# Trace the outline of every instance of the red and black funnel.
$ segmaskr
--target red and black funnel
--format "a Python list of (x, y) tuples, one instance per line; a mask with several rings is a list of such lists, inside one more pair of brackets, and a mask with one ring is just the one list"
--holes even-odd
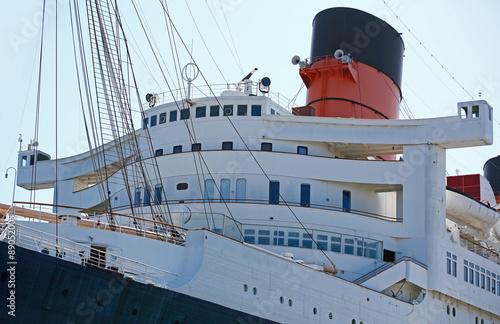
[(300, 71), (300, 75), (307, 88), (307, 105), (314, 107), (316, 116), (333, 117), (380, 119), (398, 119), (401, 97), (402, 61), (403, 61), (404, 45), (400, 34), (384, 21), (368, 13), (353, 8), (330, 8), (317, 14), (313, 22), (313, 31), (311, 49), (311, 56)]

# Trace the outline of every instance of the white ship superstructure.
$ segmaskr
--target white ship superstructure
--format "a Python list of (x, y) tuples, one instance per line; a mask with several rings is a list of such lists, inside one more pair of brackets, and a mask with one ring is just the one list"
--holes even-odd
[[(116, 139), (90, 152), (54, 160), (36, 148), (19, 152), (18, 186), (33, 190), (32, 174), (37, 167), (36, 188), (55, 188), (54, 206), (40, 204), (31, 209), (16, 203), (16, 209), (4, 206), (5, 218), (16, 216), (17, 246), (43, 253), (57, 260), (77, 263), (79, 267), (114, 275), (190, 299), (189, 308), (168, 309), (169, 299), (163, 299), (150, 313), (140, 301), (133, 303), (118, 292), (102, 297), (99, 307), (79, 302), (77, 290), (62, 287), (68, 281), (51, 279), (64, 293), (53, 293), (41, 308), (54, 318), (76, 321), (109, 320), (107, 307), (124, 322), (143, 321), (177, 323), (254, 322), (305, 323), (500, 323), (500, 213), (494, 207), (495, 196), (487, 180), (482, 180), (482, 198), (478, 200), (446, 185), (446, 150), (493, 144), (492, 107), (484, 100), (459, 102), (455, 116), (426, 119), (352, 118), (330, 115), (331, 106), (315, 106), (312, 98), (307, 106), (291, 109), (283, 98), (270, 92), (268, 80), (253, 82), (248, 77), (237, 86), (198, 88), (186, 100), (169, 99), (170, 94), (150, 94), (141, 129), (135, 131), (140, 154), (130, 149), (119, 162), (109, 160), (96, 171), (95, 164), (122, 143)], [(362, 62), (336, 51), (332, 71), (344, 71), (341, 76), (362, 85)], [(315, 60), (301, 61), (301, 76), (310, 89), (314, 89), (312, 73), (324, 78)], [(365, 108), (376, 116), (389, 114), (360, 100), (327, 97), (353, 106), (354, 115)], [(143, 186), (126, 183), (123, 176), (141, 169), (152, 178)], [(391, 89), (398, 89), (398, 79), (390, 72), (380, 77), (395, 81)], [(108, 183), (104, 202), (101, 181)], [(68, 311), (54, 311), (67, 302)], [(220, 318), (209, 312), (218, 309)], [(34, 221), (21, 221), (22, 216)]]

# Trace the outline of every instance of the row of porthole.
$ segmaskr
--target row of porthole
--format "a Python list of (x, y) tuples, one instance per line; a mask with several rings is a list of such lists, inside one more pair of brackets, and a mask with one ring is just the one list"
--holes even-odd
[[(288, 304), (291, 308), (293, 304), (293, 300), (292, 299), (288, 299)], [(285, 299), (282, 295), (280, 298), (280, 303), (284, 305)], [(243, 289), (246, 293), (248, 290), (248, 285), (246, 284), (243, 285)], [(318, 311), (316, 307), (314, 307), (313, 310), (312, 309), (314, 315), (317, 315)], [(255, 286), (252, 291), (255, 296), (257, 293), (257, 289)], [(331, 311), (328, 316), (331, 321), (333, 318), (333, 314)], [(356, 324), (356, 320), (354, 318), (352, 321), (352, 324)], [(359, 324), (363, 324), (362, 320)]]

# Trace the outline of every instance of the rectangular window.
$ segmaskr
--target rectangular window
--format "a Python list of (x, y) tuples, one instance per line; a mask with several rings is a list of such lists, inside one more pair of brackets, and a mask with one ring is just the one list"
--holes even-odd
[(254, 116), (261, 116), (261, 105), (252, 105), (251, 108), (251, 115)]
[(136, 189), (135, 194), (134, 205), (137, 207), (141, 205), (141, 189)]
[(330, 238), (331, 242), (330, 247), (330, 251), (340, 253), (341, 251), (341, 245), (342, 239), (341, 234), (335, 234), (337, 235), (332, 235)]
[(284, 244), (284, 231), (274, 231), (274, 235), (273, 244), (276, 245), (283, 246)]
[(251, 229), (245, 229), (244, 234), (245, 234), (244, 239), (245, 237), (245, 242), (250, 244), (254, 244), (255, 242), (255, 230)]
[(270, 181), (269, 184), (269, 204), (279, 204), (279, 181)]
[(159, 156), (163, 155), (163, 149), (157, 149), (155, 152), (155, 156)]
[(205, 182), (205, 188), (204, 199), (208, 200), (209, 201), (213, 201), (214, 199), (214, 189), (215, 185), (214, 184), (214, 180), (210, 179), (206, 179)]
[(484, 289), (485, 289), (485, 269), (483, 268), (481, 268), (481, 288)]
[(145, 206), (149, 206), (150, 204), (151, 198), (150, 200), (151, 196), (151, 191), (149, 187), (146, 187), (144, 191), (144, 204)]
[(161, 184), (157, 184), (155, 187), (155, 204), (161, 204), (162, 200), (162, 196), (163, 188)]
[(22, 156), (21, 166), (27, 166), (27, 156)]
[(194, 151), (201, 151), (201, 143), (193, 143), (192, 146), (191, 150)]
[(270, 245), (270, 231), (268, 230), (259, 230), (258, 233), (258, 244), (266, 245)]
[(302, 246), (303, 248), (307, 248), (312, 249), (312, 241), (311, 236), (307, 233), (303, 233), (302, 236)]
[(225, 201), (229, 201), (230, 197), (230, 179), (221, 179), (220, 184), (220, 200), (221, 202)]
[(149, 118), (144, 118), (143, 121), (143, 129), (147, 129), (149, 121)]
[(166, 123), (166, 113), (162, 113), (158, 116), (160, 116), (159, 119), (159, 124), (163, 124)]
[(247, 105), (238, 105), (237, 107), (238, 111), (237, 109), (237, 115), (240, 116), (246, 116), (247, 114)]
[(479, 106), (477, 105), (473, 105), (472, 108), (472, 112), (471, 110), (472, 114), (471, 113), (473, 119), (474, 118), (480, 117), (479, 116)]
[(476, 265), (475, 268), (475, 285), (478, 287), (480, 287), (480, 283), (479, 279), (480, 277), (479, 270), (479, 266)]
[(328, 250), (328, 236), (326, 235), (317, 235), (316, 240), (318, 246), (318, 250), (319, 249), (326, 251)]
[(246, 198), (246, 179), (241, 178), (236, 180), (236, 195), (235, 193), (236, 202), (244, 202)]
[(463, 106), (462, 108), (461, 106), (460, 113), (460, 118), (463, 119), (467, 118), (468, 112), (468, 108), (467, 106)]
[(351, 212), (351, 192), (347, 190), (344, 190), (343, 193), (343, 199), (342, 201), (343, 205), (342, 205), (344, 213), (345, 212)]
[(457, 277), (457, 257), (456, 255), (452, 255), (452, 276)]
[(474, 284), (474, 264), (470, 262), (469, 263), (469, 282), (470, 284)]
[(382, 242), (369, 239), (365, 238), (364, 241), (364, 256), (370, 258), (377, 259), (381, 259), (382, 257)]
[(188, 108), (186, 109), (181, 109), (180, 112), (180, 120), (185, 120), (190, 118), (190, 109)]
[(270, 111), (271, 115), (274, 115), (275, 114), (275, 110), (271, 108)]
[(233, 105), (224, 105), (224, 109), (223, 114), (225, 116), (232, 116), (233, 114)]
[(344, 235), (343, 238), (344, 247), (343, 248), (343, 253), (353, 255), (354, 253), (354, 238), (355, 237), (351, 236)]
[(289, 232), (288, 235), (288, 240), (287, 245), (291, 247), (299, 247), (299, 239), (300, 237), (298, 232)]
[(232, 150), (233, 148), (233, 142), (223, 142), (222, 145), (222, 150)]
[(30, 165), (34, 165), (35, 161), (35, 155), (30, 155)]
[(464, 281), (467, 282), (468, 282), (468, 261), (464, 260), (464, 268), (463, 266), (464, 274)]
[(262, 144), (261, 142), (261, 151), (272, 151), (272, 143), (263, 142)]
[(300, 205), (303, 207), (309, 207), (310, 205), (310, 188), (311, 188), (310, 184), (301, 184), (300, 195)]
[(182, 151), (182, 145), (176, 145), (178, 146), (174, 146), (173, 149), (173, 153), (181, 153)]
[(215, 106), (210, 106), (210, 115), (211, 117), (215, 116), (219, 116), (219, 106), (217, 105), (213, 105)]
[(308, 153), (308, 148), (304, 146), (298, 146), (297, 148), (297, 152), (298, 154), (307, 155)]
[(151, 127), (156, 126), (157, 124), (157, 115), (153, 115), (155, 116), (151, 116)]
[(177, 120), (177, 110), (172, 110), (174, 111), (170, 111), (169, 122), (173, 122)]
[(199, 118), (206, 117), (206, 106), (201, 106), (203, 107), (197, 107), (196, 110), (196, 118)]

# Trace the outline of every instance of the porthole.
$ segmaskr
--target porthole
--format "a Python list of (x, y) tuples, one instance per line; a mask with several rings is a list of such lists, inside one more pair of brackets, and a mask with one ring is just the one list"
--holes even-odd
[(456, 310), (454, 306), (452, 309), (452, 316), (455, 317), (456, 317)]
[(257, 289), (255, 286), (253, 289), (253, 294), (256, 295), (257, 293)]
[(248, 285), (246, 284), (244, 284), (243, 288), (246, 293), (248, 290)]
[(353, 318), (351, 323), (353, 324), (356, 324), (356, 320), (354, 319)]
[(284, 302), (284, 298), (282, 295), (280, 298), (280, 303), (283, 304)]
[(446, 310), (447, 314), (450, 315), (450, 307), (451, 306), (447, 305)]
[(61, 296), (67, 296), (69, 291), (67, 290), (69, 289), (64, 289), (61, 294), (63, 295)]
[(131, 313), (132, 313), (133, 317), (134, 316), (137, 314), (138, 310), (134, 308)]
[(289, 299), (288, 301), (288, 305), (291, 307), (293, 303), (292, 299)]
[(317, 309), (315, 306), (313, 309), (313, 314), (316, 315), (317, 313)]
[(333, 320), (333, 315), (330, 311), (329, 316), (330, 321), (332, 318)]

